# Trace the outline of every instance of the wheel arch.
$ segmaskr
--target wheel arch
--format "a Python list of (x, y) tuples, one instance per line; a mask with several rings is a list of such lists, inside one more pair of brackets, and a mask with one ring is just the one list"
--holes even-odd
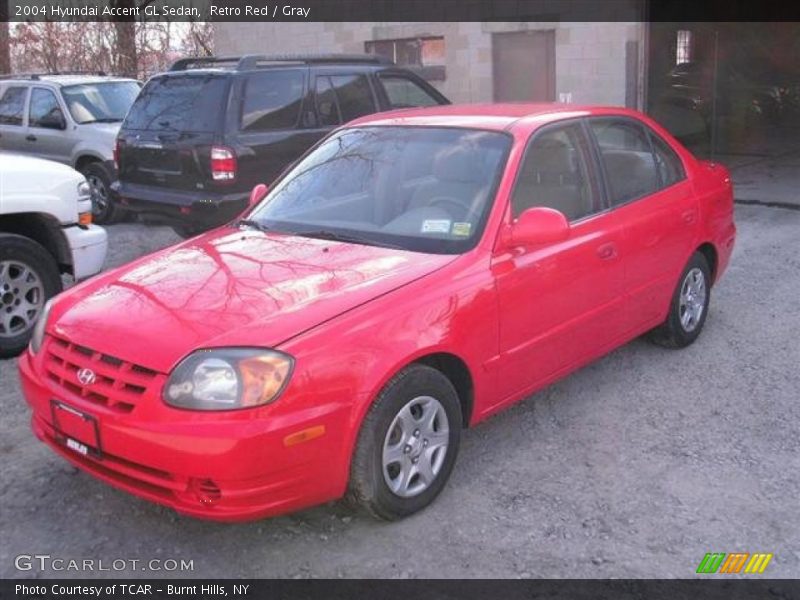
[(711, 242), (706, 242), (697, 247), (696, 251), (702, 254), (707, 260), (711, 273), (711, 279), (712, 283), (716, 282), (718, 267), (719, 256), (716, 248)]
[(5, 233), (23, 236), (38, 243), (55, 259), (61, 273), (72, 273), (72, 254), (70, 248), (57, 219), (49, 215), (41, 213), (15, 213), (11, 214), (0, 215), (0, 233)]
[(435, 369), (441, 373), (451, 382), (457, 393), (462, 410), (463, 428), (469, 427), (474, 406), (474, 385), (472, 375), (466, 362), (458, 356), (449, 352), (433, 352), (419, 357), (403, 367), (404, 369), (413, 364), (422, 364)]
[(90, 164), (95, 163), (102, 163), (106, 160), (96, 154), (91, 153), (87, 152), (83, 152), (78, 155), (74, 161), (74, 168), (80, 172)]

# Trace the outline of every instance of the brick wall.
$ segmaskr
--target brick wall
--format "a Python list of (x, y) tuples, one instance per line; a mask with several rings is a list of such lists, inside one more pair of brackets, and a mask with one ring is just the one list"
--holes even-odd
[[(215, 47), (219, 55), (233, 55), (245, 53), (364, 52), (364, 41), (433, 35), (445, 37), (446, 61), (446, 80), (432, 83), (454, 102), (483, 102), (492, 100), (492, 33), (528, 30), (556, 30), (556, 100), (561, 94), (570, 93), (572, 102), (620, 105), (625, 104), (626, 72), (625, 47), (627, 41), (639, 41), (640, 56), (639, 65), (643, 65), (644, 37), (645, 25), (641, 23), (609, 22), (598, 23), (572, 22), (549, 23), (543, 22), (493, 22), (333, 23), (219, 23), (215, 24)], [(639, 90), (642, 86), (642, 72), (639, 72)]]

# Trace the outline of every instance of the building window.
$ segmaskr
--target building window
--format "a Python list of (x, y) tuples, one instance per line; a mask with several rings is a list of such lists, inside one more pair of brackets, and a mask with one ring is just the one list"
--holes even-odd
[(414, 71), (427, 80), (445, 80), (445, 46), (444, 37), (419, 37), (413, 38), (365, 41), (365, 52), (386, 57), (392, 60), (398, 65)]
[(676, 64), (686, 63), (692, 61), (692, 31), (688, 30), (677, 30), (676, 47)]

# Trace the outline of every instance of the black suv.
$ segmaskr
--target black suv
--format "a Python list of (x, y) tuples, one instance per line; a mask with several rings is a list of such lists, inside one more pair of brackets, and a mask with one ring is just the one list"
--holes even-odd
[(168, 72), (150, 78), (130, 110), (118, 135), (115, 154), (120, 178), (114, 185), (115, 197), (124, 207), (168, 223), (181, 235), (191, 235), (229, 221), (245, 209), (249, 192), (257, 183), (269, 183), (329, 131), (346, 122), (364, 115), (397, 108), (449, 104), (448, 100), (419, 76), (381, 57), (364, 55), (282, 56), (247, 56), (231, 58), (193, 58), (178, 60)]

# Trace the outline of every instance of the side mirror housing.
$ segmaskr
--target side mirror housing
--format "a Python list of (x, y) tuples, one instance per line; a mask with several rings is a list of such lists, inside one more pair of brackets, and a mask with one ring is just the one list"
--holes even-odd
[(248, 208), (252, 208), (262, 200), (266, 195), (268, 191), (268, 185), (261, 183), (255, 186), (251, 191), (248, 203)]
[(532, 246), (558, 242), (568, 238), (570, 227), (566, 217), (563, 213), (554, 209), (545, 207), (533, 207), (524, 211), (506, 231), (505, 244), (511, 247)]
[(47, 114), (39, 120), (39, 126), (43, 128), (62, 130), (66, 129), (66, 120), (61, 110), (56, 108)]

